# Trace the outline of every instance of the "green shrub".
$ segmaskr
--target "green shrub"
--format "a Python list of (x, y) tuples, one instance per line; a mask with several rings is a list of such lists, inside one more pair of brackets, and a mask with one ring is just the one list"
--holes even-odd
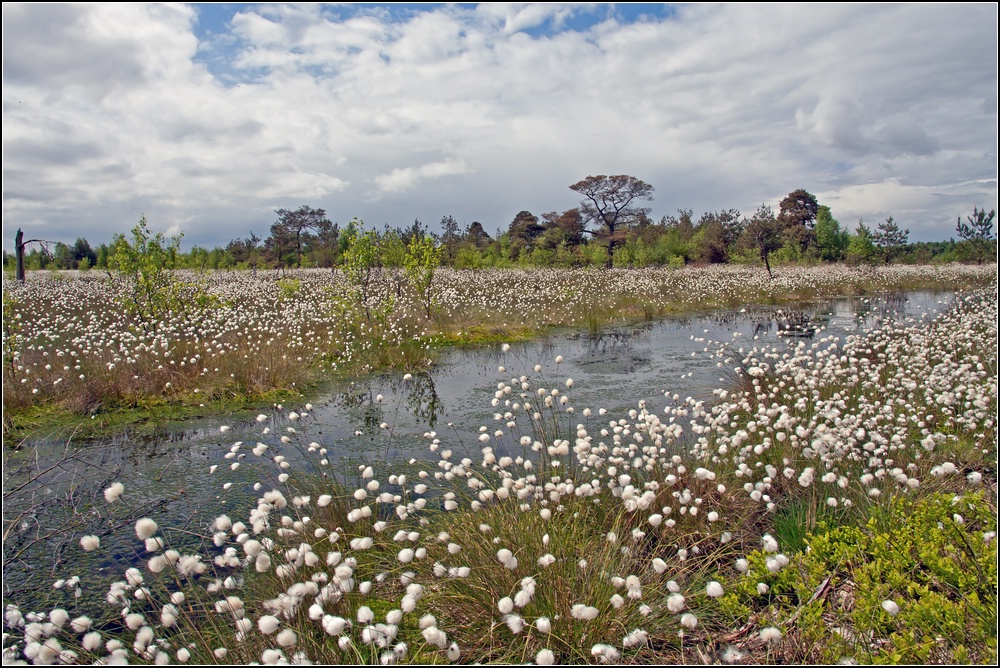
[[(768, 554), (760, 551), (749, 556), (749, 570), (722, 600), (722, 610), (737, 621), (755, 615), (760, 625), (777, 624), (785, 634), (795, 633), (807, 645), (814, 646), (818, 656), (803, 658), (830, 663), (848, 657), (864, 663), (996, 663), (997, 562), (995, 509), (981, 492), (960, 497), (940, 493), (918, 500), (899, 498), (891, 502), (895, 524), (884, 528), (874, 519), (862, 527), (845, 526), (829, 529), (821, 521), (818, 532), (807, 537), (808, 549), (792, 556), (789, 565), (773, 574), (767, 567)], [(767, 593), (760, 593), (759, 583), (767, 585)]]

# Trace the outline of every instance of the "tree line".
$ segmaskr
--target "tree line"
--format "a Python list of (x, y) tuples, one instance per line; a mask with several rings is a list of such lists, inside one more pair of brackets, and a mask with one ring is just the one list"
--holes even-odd
[[(462, 268), (509, 267), (612, 267), (681, 266), (692, 263), (760, 262), (770, 271), (772, 264), (835, 262), (864, 263), (973, 261), (980, 262), (996, 258), (995, 211), (975, 208), (964, 222), (960, 217), (955, 231), (960, 240), (909, 243), (909, 233), (891, 217), (872, 226), (859, 219), (853, 232), (843, 227), (830, 210), (805, 189), (796, 189), (780, 201), (778, 212), (763, 204), (748, 216), (735, 209), (706, 212), (696, 219), (692, 209), (681, 209), (654, 222), (649, 216), (650, 209), (639, 204), (652, 199), (653, 187), (632, 175), (590, 176), (569, 187), (582, 196), (581, 205), (562, 212), (533, 213), (521, 210), (507, 226), (490, 235), (478, 220), (463, 228), (450, 214), (441, 218), (440, 232), (432, 233), (417, 219), (410, 226), (365, 230), (362, 221), (352, 220), (343, 227), (329, 219), (325, 211), (304, 205), (295, 210), (279, 209), (265, 239), (252, 233), (211, 249), (195, 246), (184, 254), (177, 243), (167, 244), (173, 266), (194, 269), (282, 269), (304, 267), (342, 268), (349, 259), (348, 251), (363, 234), (378, 249), (378, 265), (403, 267), (403, 259), (413, 243), (433, 243), (441, 265)], [(16, 240), (26, 269), (113, 269), (117, 239), (94, 247), (82, 236), (72, 244)], [(15, 259), (4, 254), (5, 267)]]

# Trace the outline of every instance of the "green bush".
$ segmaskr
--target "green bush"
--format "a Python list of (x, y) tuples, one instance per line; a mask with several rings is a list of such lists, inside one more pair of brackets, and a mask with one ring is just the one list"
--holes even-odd
[[(996, 663), (997, 654), (997, 562), (995, 509), (981, 492), (960, 497), (939, 493), (920, 500), (897, 498), (890, 503), (894, 523), (884, 526), (873, 518), (863, 527), (845, 526), (830, 529), (821, 523), (819, 531), (807, 538), (807, 549), (792, 556), (788, 565), (774, 573), (768, 567), (769, 554), (759, 551), (749, 556), (749, 569), (722, 601), (722, 610), (737, 622), (755, 615), (760, 625), (777, 624), (786, 635), (795, 633), (819, 655), (805, 658), (832, 664), (845, 657), (866, 663)], [(768, 586), (763, 594), (760, 583)]]

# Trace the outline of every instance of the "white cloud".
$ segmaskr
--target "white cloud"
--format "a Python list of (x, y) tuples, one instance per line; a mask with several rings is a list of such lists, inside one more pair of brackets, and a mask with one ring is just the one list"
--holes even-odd
[[(653, 215), (735, 207), (748, 212), (801, 186), (817, 195), (845, 224), (893, 216), (917, 238), (948, 238), (957, 215), (997, 204), (996, 5), (681, 5), (670, 18), (625, 22), (610, 5), (526, 4), (402, 8), (267, 4), (247, 7), (233, 17), (228, 32), (197, 41), (197, 6), (129, 4), (49, 5), (3, 4), (4, 227), (46, 225), (46, 238), (104, 240), (130, 227), (144, 211), (154, 226), (182, 225), (188, 242), (213, 245), (269, 227), (275, 208), (307, 205), (325, 208), (335, 221), (360, 216), (374, 224), (408, 225), (415, 216), (429, 222), (451, 213), (464, 224), (479, 219), (489, 231), (506, 226), (517, 212), (564, 210), (579, 200), (567, 186), (590, 174), (631, 173), (656, 187)], [(591, 29), (578, 28), (582, 16), (593, 18)]]
[(428, 163), (416, 168), (409, 167), (393, 169), (390, 173), (378, 176), (374, 179), (382, 193), (401, 193), (412, 189), (422, 181), (439, 177), (458, 174), (464, 174), (469, 171), (461, 160), (447, 160), (445, 161)]

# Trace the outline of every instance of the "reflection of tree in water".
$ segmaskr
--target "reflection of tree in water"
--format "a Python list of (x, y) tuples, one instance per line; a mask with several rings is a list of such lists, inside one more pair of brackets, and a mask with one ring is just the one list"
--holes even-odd
[(905, 316), (906, 306), (908, 300), (905, 292), (899, 291), (898, 292), (888, 293), (881, 296), (878, 304), (881, 317), (885, 318), (889, 317), (894, 319), (898, 319)]
[(863, 298), (856, 298), (852, 300), (852, 309), (858, 324), (863, 324), (866, 319), (872, 311), (872, 300)]
[(374, 433), (383, 421), (383, 414), (382, 405), (376, 401), (375, 394), (370, 383), (361, 388), (352, 383), (352, 387), (336, 395), (335, 404), (350, 410), (356, 420), (359, 419), (369, 433)]
[(769, 333), (773, 327), (775, 316), (774, 309), (754, 307), (747, 307), (739, 311), (720, 311), (709, 315), (707, 319), (714, 324), (723, 328), (732, 329), (744, 323), (749, 323), (752, 327), (751, 337), (759, 336)]
[(752, 329), (751, 337), (763, 336), (772, 332), (785, 334), (790, 332), (800, 335), (810, 335), (821, 327), (829, 326), (834, 306), (831, 302), (820, 302), (818, 303), (794, 303), (780, 308), (774, 307), (758, 307), (750, 306), (737, 311), (723, 311), (709, 315), (707, 319), (721, 328), (732, 329), (746, 322)]
[[(36, 603), (40, 607), (64, 604), (65, 600), (51, 585), (54, 575), (71, 563), (86, 570), (82, 586), (95, 586), (90, 577), (102, 577), (97, 573), (102, 568), (119, 565), (118, 558), (128, 558), (133, 552), (119, 541), (138, 517), (163, 512), (171, 499), (153, 485), (154, 470), (147, 461), (140, 470), (131, 448), (125, 449), (118, 445), (72, 447), (68, 445), (54, 452), (54, 446), (42, 444), (15, 456), (5, 456), (3, 479), (3, 546), (2, 555), (4, 599)], [(112, 505), (105, 501), (102, 490), (115, 481), (123, 481), (130, 498), (129, 502)], [(96, 535), (102, 540), (101, 551), (81, 556), (78, 541), (82, 535)], [(101, 618), (102, 610), (86, 610), (96, 618)], [(128, 471), (143, 470), (146, 475), (129, 476)]]
[(596, 333), (583, 335), (584, 339), (587, 343), (588, 352), (604, 352), (610, 347), (628, 347), (632, 339), (638, 336), (649, 333), (653, 327), (654, 322), (640, 322), (627, 327), (618, 327), (601, 330)]
[(753, 328), (752, 337), (758, 337), (770, 333), (773, 324), (771, 318), (766, 320), (753, 322)]
[(593, 373), (609, 372), (622, 373), (634, 372), (649, 366), (651, 360), (649, 346), (644, 346), (641, 341), (633, 347), (633, 339), (642, 336), (652, 329), (652, 323), (643, 323), (631, 328), (617, 328), (586, 337), (586, 352), (576, 361), (577, 365)]
[(869, 298), (858, 298), (854, 300), (853, 309), (858, 324), (862, 326), (866, 325), (870, 326), (886, 320), (900, 320), (906, 317), (906, 306), (908, 299), (905, 292), (900, 291)]
[(589, 336), (586, 339), (588, 353), (606, 353), (609, 347), (613, 348), (620, 347), (628, 347), (630, 336), (620, 332), (607, 332)]
[(434, 381), (430, 373), (423, 372), (413, 375), (411, 380), (402, 385), (407, 394), (407, 404), (414, 416), (427, 422), (433, 430), (441, 407), (441, 402), (436, 390)]
[[(432, 377), (428, 372), (411, 374), (411, 380), (404, 380), (399, 377), (387, 380), (385, 390), (405, 399), (405, 404), (410, 412), (419, 420), (424, 421), (433, 429), (443, 407)], [(334, 403), (352, 411), (365, 428), (374, 432), (385, 420), (385, 412), (386, 404), (377, 402), (377, 393), (371, 384), (361, 387), (355, 386), (338, 394)]]

